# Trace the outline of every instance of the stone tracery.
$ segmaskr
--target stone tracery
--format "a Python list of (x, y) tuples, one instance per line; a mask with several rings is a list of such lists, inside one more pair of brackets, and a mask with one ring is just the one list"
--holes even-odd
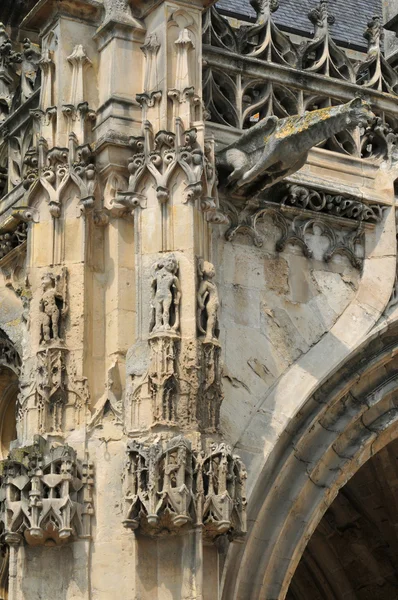
[[(4, 126), (0, 131), (0, 184), (4, 213), (0, 218), (0, 265), (9, 293), (18, 304), (23, 353), (18, 407), (18, 440), (0, 483), (4, 498), (1, 510), (11, 568), (15, 569), (21, 532), (28, 543), (88, 539), (91, 530), (93, 471), (85, 450), (100, 463), (98, 533), (120, 531), (122, 525), (137, 532), (137, 573), (145, 543), (161, 549), (161, 538), (168, 533), (181, 552), (196, 537), (196, 545), (180, 559), (198, 590), (211, 570), (209, 563), (225, 557), (223, 546), (246, 534), (246, 468), (225, 440), (238, 440), (229, 412), (271, 423), (277, 433), (279, 415), (246, 402), (244, 394), (266, 396), (265, 383), (280, 376), (279, 364), (285, 362), (286, 346), (265, 364), (243, 354), (253, 335), (252, 353), (256, 355), (256, 339), (248, 324), (261, 304), (261, 319), (271, 315), (274, 328), (284, 329), (282, 310), (277, 318), (268, 304), (285, 261), (301, 259), (300, 248), (312, 270), (300, 291), (291, 264), (283, 312), (304, 312), (302, 297), (316, 280), (320, 288), (336, 280), (361, 298), (360, 278), (369, 270), (369, 250), (388, 220), (387, 177), (376, 185), (376, 171), (386, 173), (395, 160), (397, 114), (393, 72), (381, 54), (378, 20), (370, 21), (368, 56), (356, 66), (331, 38), (326, 0), (311, 12), (316, 37), (299, 47), (273, 21), (278, 1), (252, 0), (257, 22), (235, 29), (211, 6), (203, 18), (204, 74), (202, 79), (201, 13), (207, 2), (104, 3), (71, 0), (65, 9), (77, 28), (69, 43), (67, 20), (54, 9), (54, 21), (43, 31), (41, 60), (36, 45), (25, 39), (20, 60), (7, 36), (3, 45)], [(247, 292), (259, 254), (266, 263), (277, 251), (280, 260), (271, 283)], [(234, 252), (252, 257), (240, 283), (227, 281)], [(262, 444), (262, 435), (236, 444), (252, 469), (251, 443)], [(131, 542), (130, 536), (119, 536), (108, 573)], [(115, 496), (115, 510), (104, 507), (103, 486), (108, 477)], [(47, 440), (40, 452), (25, 450), (37, 431)], [(231, 358), (230, 329), (242, 345), (242, 359)], [(17, 357), (5, 343), (2, 357), (20, 371)], [(16, 505), (7, 504), (11, 485), (22, 494)], [(138, 72), (126, 75), (125, 66), (133, 55)], [(368, 91), (369, 104), (351, 98), (363, 89)], [(242, 232), (267, 252), (246, 247)], [(22, 104), (27, 119), (21, 121), (11, 102)], [(321, 314), (328, 323), (338, 314), (330, 307)], [(374, 299), (362, 302), (368, 312), (376, 312)], [(94, 555), (94, 577), (99, 590), (98, 564)], [(120, 456), (127, 446), (127, 463), (123, 469)], [(159, 585), (158, 575), (150, 574), (150, 586)], [(242, 395), (234, 406), (232, 397), (237, 388)], [(340, 162), (327, 151), (331, 149), (341, 152)], [(236, 243), (224, 251), (223, 238)], [(227, 399), (225, 413), (219, 414), (224, 395)], [(88, 544), (82, 562), (89, 564)], [(307, 123), (313, 136), (302, 133)], [(346, 176), (346, 187), (335, 173)], [(252, 368), (252, 380), (243, 369)]]

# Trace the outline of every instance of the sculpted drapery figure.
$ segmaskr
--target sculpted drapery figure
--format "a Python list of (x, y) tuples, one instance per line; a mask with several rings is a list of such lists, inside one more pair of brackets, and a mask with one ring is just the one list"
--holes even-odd
[(214, 265), (207, 261), (200, 261), (198, 269), (199, 275), (201, 279), (197, 295), (198, 311), (198, 328), (201, 333), (205, 335), (205, 342), (217, 341), (218, 333), (218, 313), (220, 304), (217, 287), (213, 280), (215, 276), (215, 270)]
[(52, 273), (47, 273), (43, 276), (41, 281), (42, 295), (39, 305), (40, 315), (40, 344), (47, 343), (53, 341), (60, 341), (60, 318), (64, 318), (68, 312), (68, 306), (66, 300), (66, 274), (63, 270), (62, 276), (56, 276)]
[(178, 271), (178, 261), (173, 253), (157, 261), (154, 267), (154, 271), (152, 279), (152, 319), (150, 329), (151, 334), (163, 331), (178, 331), (179, 327), (179, 308), (181, 296), (181, 288), (179, 279), (177, 275)]

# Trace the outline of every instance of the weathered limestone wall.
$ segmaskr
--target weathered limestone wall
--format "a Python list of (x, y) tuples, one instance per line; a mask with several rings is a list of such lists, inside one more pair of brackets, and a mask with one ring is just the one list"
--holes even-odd
[(242, 236), (236, 238), (232, 244), (224, 241), (221, 236), (217, 241), (218, 273), (220, 294), (222, 298), (221, 323), (224, 352), (223, 382), (226, 399), (222, 407), (222, 426), (231, 441), (236, 443), (243, 429), (243, 423), (249, 420), (261, 400), (275, 383), (288, 368), (312, 347), (316, 345), (325, 333), (329, 331), (353, 299), (358, 289), (360, 275), (346, 257), (337, 257), (327, 264), (321, 258), (328, 240), (318, 231), (318, 235), (310, 234), (308, 243), (314, 252), (314, 258), (310, 260), (303, 256), (301, 250), (292, 246), (280, 253), (275, 252), (275, 244), (280, 236), (280, 231), (268, 217), (259, 228), (265, 240), (263, 248), (256, 248)]
[[(202, 13), (212, 2), (193, 0), (138, 1), (42, 0), (20, 25), (38, 44), (26, 43), (19, 57), (5, 29), (0, 28), (0, 426), (1, 441), (0, 493), (0, 593), (12, 600), (108, 600), (116, 595), (133, 600), (282, 599), (304, 543), (330, 501), (312, 488), (314, 480), (330, 484), (330, 497), (355, 468), (333, 463), (331, 446), (340, 433), (353, 437), (357, 452), (363, 429), (344, 429), (359, 407), (348, 399), (341, 411), (335, 390), (312, 397), (376, 330), (395, 318), (390, 300), (396, 300), (396, 234), (394, 186), (397, 136), (390, 124), (397, 100), (384, 82), (391, 73), (376, 51), (365, 58), (381, 65), (381, 80), (368, 86), (369, 104), (354, 96), (362, 91), (350, 62), (329, 39), (327, 3), (321, 2), (313, 17), (317, 34), (302, 51), (308, 66), (297, 74), (298, 48), (271, 23), (275, 2), (255, 2), (258, 21), (238, 42), (220, 15), (208, 12), (204, 58)], [(290, 113), (274, 99), (292, 84), (298, 99)], [(318, 42), (327, 68), (309, 65)], [(330, 57), (339, 58), (342, 71), (329, 73)], [(259, 97), (257, 87), (268, 77), (264, 65), (273, 70)], [(368, 27), (380, 43), (377, 22)], [(302, 527), (291, 527), (294, 511)], [(215, 67), (212, 79), (201, 70)]]

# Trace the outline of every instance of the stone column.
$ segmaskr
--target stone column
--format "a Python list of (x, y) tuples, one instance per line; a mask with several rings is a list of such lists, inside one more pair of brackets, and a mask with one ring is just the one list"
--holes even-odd
[[(130, 137), (129, 180), (127, 190), (116, 190), (114, 206), (123, 207), (134, 219), (136, 302), (137, 319), (136, 340), (129, 350), (126, 361), (125, 427), (130, 438), (124, 484), (126, 507), (125, 526), (136, 531), (137, 592), (161, 586), (172, 597), (211, 598), (203, 592), (203, 568), (205, 555), (217, 567), (212, 539), (234, 527), (231, 509), (236, 499), (225, 500), (223, 512), (221, 496), (236, 492), (226, 484), (234, 478), (234, 459), (226, 447), (219, 446), (219, 412), (222, 399), (218, 317), (219, 301), (211, 252), (212, 228), (226, 221), (219, 210), (213, 141), (206, 138), (202, 100), (202, 1), (165, 0), (146, 9), (136, 2), (146, 28), (145, 40), (141, 47), (143, 66), (142, 91), (136, 96), (141, 108), (142, 131)], [(208, 526), (208, 511), (214, 499), (217, 526)], [(148, 556), (156, 556), (149, 566)], [(212, 485), (214, 476), (220, 484)]]

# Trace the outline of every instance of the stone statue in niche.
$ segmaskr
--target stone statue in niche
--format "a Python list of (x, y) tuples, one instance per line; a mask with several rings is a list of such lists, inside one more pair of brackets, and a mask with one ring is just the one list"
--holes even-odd
[(177, 332), (179, 328), (179, 308), (181, 296), (181, 288), (178, 276), (178, 262), (174, 254), (170, 254), (155, 263), (152, 281), (152, 318), (150, 328), (150, 333), (155, 333), (169, 331)]
[(204, 343), (214, 342), (218, 343), (217, 340), (219, 334), (218, 325), (218, 313), (220, 304), (217, 287), (213, 280), (215, 276), (215, 270), (214, 265), (206, 261), (200, 261), (198, 267), (200, 282), (199, 289), (197, 295), (198, 312), (197, 317), (199, 331), (205, 336)]
[(40, 315), (40, 344), (47, 344), (53, 341), (61, 341), (60, 334), (60, 320), (64, 318), (68, 312), (68, 306), (66, 296), (66, 269), (63, 269), (62, 274), (57, 276), (52, 273), (47, 273), (43, 275), (41, 283), (42, 295), (39, 305)]

